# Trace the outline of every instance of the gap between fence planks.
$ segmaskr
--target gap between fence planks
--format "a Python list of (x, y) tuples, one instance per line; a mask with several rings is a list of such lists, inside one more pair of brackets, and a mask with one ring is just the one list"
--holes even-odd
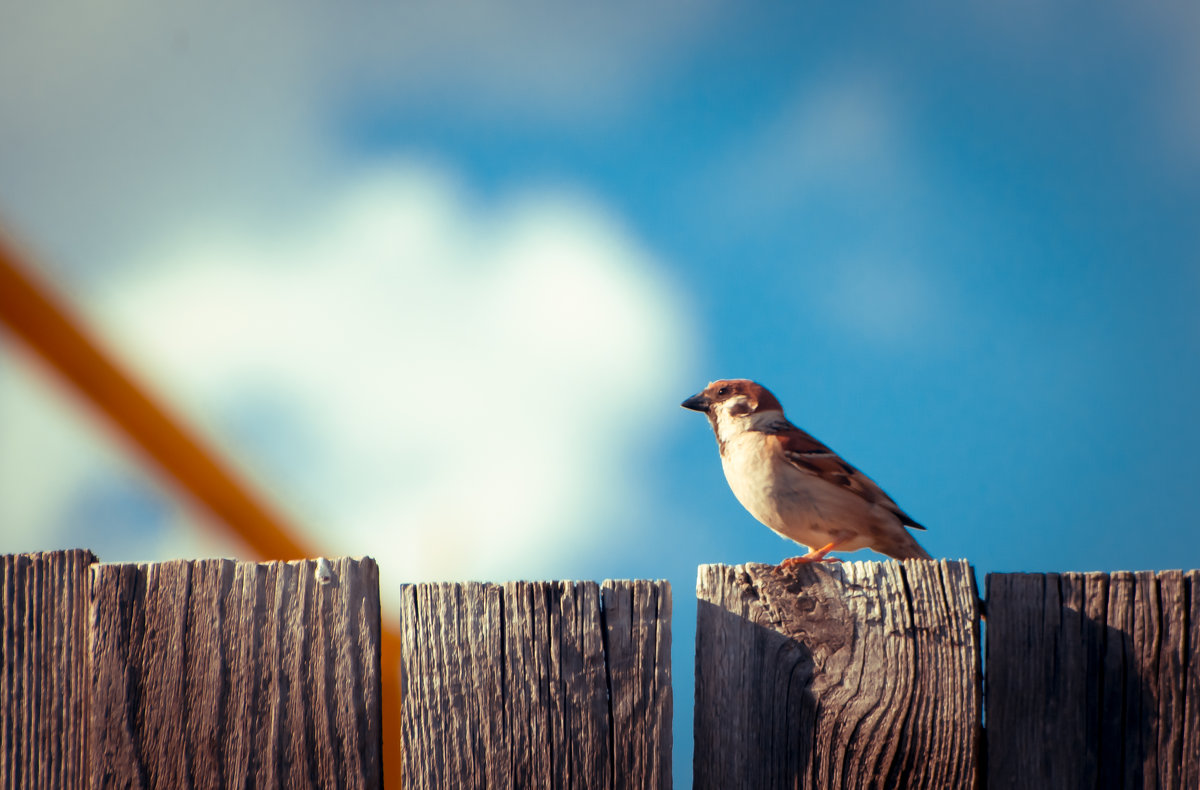
[(402, 590), (403, 644), (403, 759), (405, 788), (670, 788), (671, 764), (670, 586), (667, 582), (605, 581), (601, 586), (591, 582), (527, 582), (406, 585)]
[(988, 786), (992, 788), (1064, 787), (1129, 787), (1200, 788), (1200, 571), (1190, 571), (1036, 574), (993, 574), (988, 576)]
[(701, 565), (698, 576), (694, 782), (696, 788), (849, 788), (867, 787), (974, 788), (981, 759), (981, 699), (977, 594), (972, 568), (964, 561), (907, 561), (880, 563), (811, 564), (788, 571), (768, 565)]

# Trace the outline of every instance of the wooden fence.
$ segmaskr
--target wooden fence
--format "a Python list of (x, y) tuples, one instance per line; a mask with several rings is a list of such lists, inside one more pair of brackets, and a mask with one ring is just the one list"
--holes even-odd
[[(385, 737), (403, 750), (405, 787), (669, 787), (671, 783), (670, 587), (663, 581), (408, 585), (402, 592), (404, 709), (401, 734), (381, 732), (378, 570), (371, 559), (262, 563), (204, 560), (141, 565), (98, 564), (88, 551), (0, 557), (0, 787), (380, 787)], [(809, 566), (786, 572), (771, 566), (701, 566), (698, 583), (694, 783), (696, 787), (1200, 788), (1200, 573), (990, 574), (982, 606), (967, 562), (908, 561)], [(986, 609), (986, 682), (981, 644), (981, 611)]]

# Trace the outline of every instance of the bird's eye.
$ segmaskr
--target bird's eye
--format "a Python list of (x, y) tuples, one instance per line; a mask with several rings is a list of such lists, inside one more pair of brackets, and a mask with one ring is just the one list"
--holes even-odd
[(718, 397), (722, 397), (726, 396), (729, 392), (729, 387), (723, 387), (718, 390), (717, 395)]

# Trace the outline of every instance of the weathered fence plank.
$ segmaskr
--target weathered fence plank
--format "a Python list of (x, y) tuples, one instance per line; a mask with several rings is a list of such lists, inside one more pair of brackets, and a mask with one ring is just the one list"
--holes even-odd
[(378, 570), (373, 560), (367, 559), (255, 563), (215, 560), (179, 561), (151, 564), (101, 564), (92, 567), (89, 637), (92, 647), (89, 764), (92, 786), (149, 787), (380, 787), (381, 781)]
[(43, 553), (0, 556), (0, 787), (9, 788), (80, 788), (85, 785), (86, 733), (86, 630), (88, 566), (96, 559), (89, 551), (73, 550)]
[(670, 586), (665, 582), (607, 581), (600, 585), (589, 582), (526, 582), (405, 585), (402, 590), (403, 644), (403, 756), (405, 788), (667, 788), (671, 786)]
[(804, 566), (788, 572), (767, 565), (700, 566), (698, 582), (694, 783), (697, 788), (845, 788), (872, 787), (941, 788), (974, 787), (979, 764), (981, 698), (977, 596), (972, 568), (965, 562), (908, 561)]
[(1200, 594), (1200, 572), (1163, 571), (1130, 573), (988, 574), (987, 732), (989, 788), (1145, 787), (1200, 788), (1200, 664), (1197, 599)]

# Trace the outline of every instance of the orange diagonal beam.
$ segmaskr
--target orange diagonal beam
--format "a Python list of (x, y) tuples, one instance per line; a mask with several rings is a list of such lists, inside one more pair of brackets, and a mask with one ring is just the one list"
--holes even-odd
[[(217, 516), (233, 535), (242, 540), (262, 560), (285, 560), (319, 556), (315, 548), (287, 520), (235, 473), (232, 467), (139, 385), (89, 335), (82, 323), (40, 283), (32, 276), (9, 241), (0, 234), (0, 319), (101, 413), (112, 421), (167, 479)], [(401, 750), (386, 745), (398, 743), (400, 732), (400, 636), (397, 628), (384, 626), (381, 633), (384, 757), (384, 773), (399, 787)]]

